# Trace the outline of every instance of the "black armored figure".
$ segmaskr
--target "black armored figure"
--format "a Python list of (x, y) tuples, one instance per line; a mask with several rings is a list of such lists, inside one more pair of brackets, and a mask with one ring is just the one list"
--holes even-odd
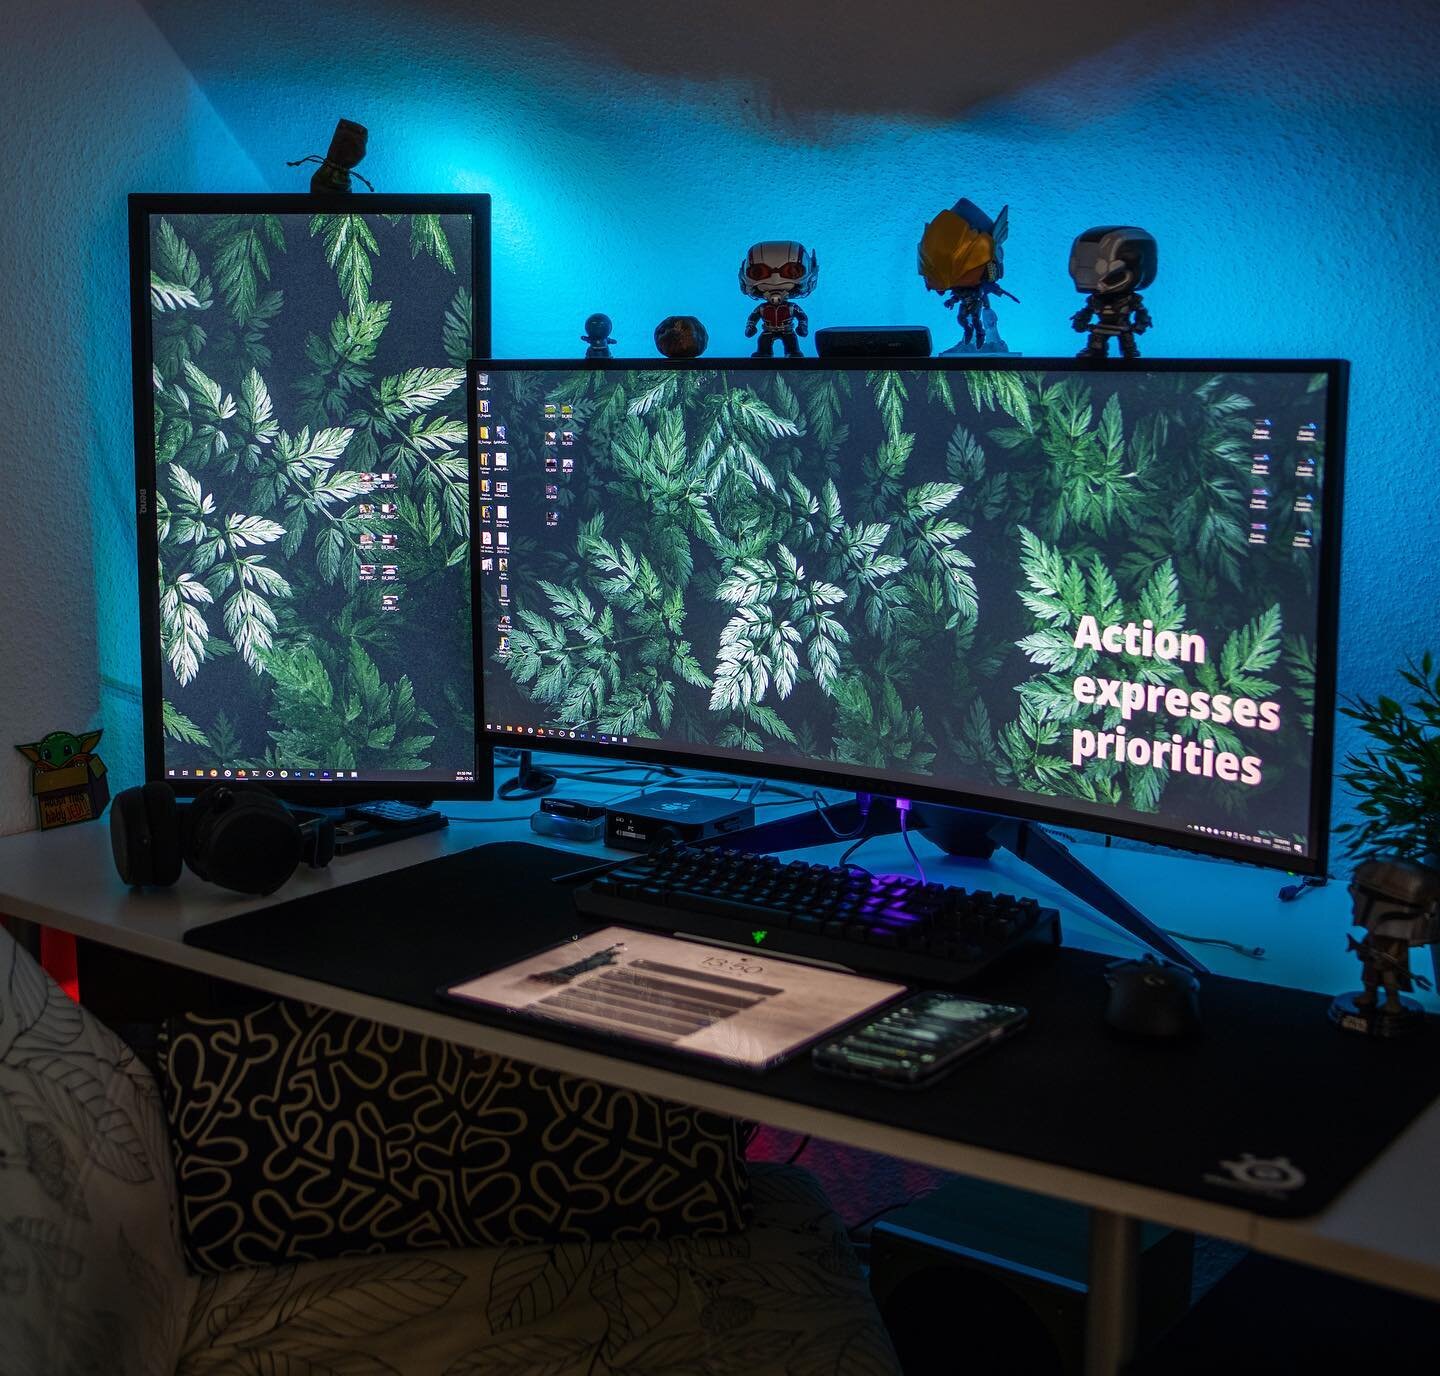
[(1088, 293), (1085, 305), (1071, 319), (1072, 328), (1079, 332), (1089, 332), (1089, 341), (1078, 357), (1107, 357), (1109, 338), (1116, 337), (1121, 356), (1134, 359), (1140, 354), (1134, 337), (1148, 329), (1153, 321), (1139, 293), (1156, 278), (1158, 250), (1155, 239), (1145, 230), (1132, 226), (1102, 226), (1087, 230), (1073, 241), (1068, 268), (1077, 290)]

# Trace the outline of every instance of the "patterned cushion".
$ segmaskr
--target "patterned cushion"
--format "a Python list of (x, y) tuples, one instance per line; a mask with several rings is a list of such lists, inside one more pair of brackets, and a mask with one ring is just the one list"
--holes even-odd
[(316, 1007), (277, 1001), (240, 1018), (183, 1017), (168, 1024), (161, 1043), (164, 1088), (174, 1147), (184, 1245), (192, 1266), (201, 1272), (388, 1251), (535, 1242), (725, 1234), (744, 1227), (749, 1211), (748, 1179), (734, 1121)]
[(120, 1040), (64, 994), (0, 926), (0, 1371), (7, 1376), (48, 1376), (59, 1372), (126, 1376), (173, 1371), (198, 1282), (187, 1274), (175, 1233), (175, 1197), (164, 1116), (154, 1079)]
[(333, 1261), (205, 1278), (177, 1376), (304, 1372), (308, 1376), (621, 1376), (898, 1376), (899, 1366), (843, 1229), (813, 1178), (798, 1168), (756, 1166), (754, 1170), (755, 1221), (744, 1234), (595, 1245), (584, 1242)]

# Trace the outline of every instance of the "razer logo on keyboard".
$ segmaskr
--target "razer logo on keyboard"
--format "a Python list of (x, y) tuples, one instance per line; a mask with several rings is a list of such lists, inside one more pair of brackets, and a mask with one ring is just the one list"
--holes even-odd
[(753, 939), (757, 945), (763, 943), (768, 934), (768, 930), (763, 929), (761, 930), (756, 930), (751, 933)]

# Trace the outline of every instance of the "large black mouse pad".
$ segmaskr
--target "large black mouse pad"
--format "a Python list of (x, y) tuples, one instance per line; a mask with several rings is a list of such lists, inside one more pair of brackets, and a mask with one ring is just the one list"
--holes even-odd
[[(610, 1042), (530, 1019), (522, 1026), (535, 1037), (577, 1045), (909, 1130), (1279, 1216), (1301, 1216), (1324, 1208), (1440, 1091), (1434, 1020), (1413, 1040), (1382, 1044), (1339, 1032), (1327, 1022), (1328, 996), (1213, 976), (1201, 979), (1202, 1033), (1192, 1041), (1137, 1043), (1122, 1039), (1103, 1024), (1105, 959), (1092, 953), (1064, 949), (995, 970), (968, 993), (1029, 1008), (1029, 1028), (927, 1091), (903, 1092), (824, 1077), (804, 1057), (761, 1075)], [(584, 857), (522, 842), (485, 846), (191, 930), (186, 942), (233, 958), (394, 1001), (484, 1023), (507, 1023), (506, 1015), (459, 1008), (436, 990), (563, 940), (586, 926), (574, 913), (569, 886), (551, 881), (589, 863)]]

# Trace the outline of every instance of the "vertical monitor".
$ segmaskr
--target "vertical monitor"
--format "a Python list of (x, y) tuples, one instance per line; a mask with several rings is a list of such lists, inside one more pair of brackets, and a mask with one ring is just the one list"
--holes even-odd
[(134, 196), (130, 202), (142, 651), (147, 777), (166, 779), (184, 794), (219, 779), (259, 780), (289, 800), (338, 801), (363, 797), (489, 797), (489, 754), (475, 727), (476, 677), (470, 549), (472, 494), (466, 444), (465, 364), (476, 348), (489, 348), (489, 197), (358, 195), (337, 199), (302, 196)]
[(486, 739), (773, 775), (1077, 826), (1308, 873), (1324, 868), (1327, 843), (1345, 364), (1333, 362), (1171, 361), (1103, 364), (1043, 359), (1001, 362), (719, 361), (684, 365), (481, 362), (473, 367), (483, 731)]

